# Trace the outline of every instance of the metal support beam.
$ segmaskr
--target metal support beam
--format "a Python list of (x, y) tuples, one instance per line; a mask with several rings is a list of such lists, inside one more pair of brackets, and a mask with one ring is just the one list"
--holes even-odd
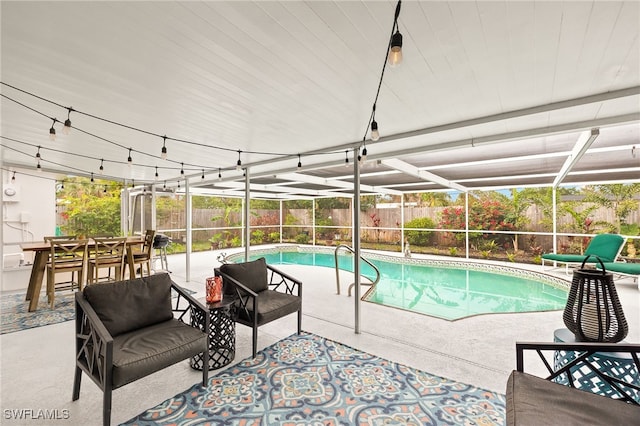
[(358, 153), (358, 149), (354, 149), (353, 162), (354, 163), (353, 170), (354, 175), (353, 188), (354, 195), (353, 200), (353, 228), (354, 262), (354, 313), (355, 317), (354, 324), (354, 330), (356, 334), (360, 334), (360, 321), (361, 317), (360, 306), (360, 259), (361, 255), (360, 244), (360, 175), (359, 162), (357, 161)]
[(421, 179), (439, 184), (448, 188), (455, 189), (464, 192), (469, 191), (466, 187), (451, 181), (447, 180), (442, 177), (427, 171), (418, 168), (401, 160), (395, 159), (387, 159), (380, 162), (385, 165), (401, 172)]
[(191, 264), (192, 242), (192, 202), (190, 190), (189, 180), (187, 178), (185, 181), (185, 187), (186, 219), (185, 217), (186, 227), (186, 281), (189, 282), (191, 274)]
[(553, 183), (554, 188), (558, 186), (564, 179), (571, 170), (574, 165), (578, 162), (593, 143), (599, 134), (599, 128), (595, 128), (588, 132), (582, 132), (579, 137), (570, 154), (565, 161)]
[(244, 223), (245, 257), (245, 261), (249, 261), (250, 241), (250, 186), (250, 169), (247, 167), (245, 170), (245, 196)]

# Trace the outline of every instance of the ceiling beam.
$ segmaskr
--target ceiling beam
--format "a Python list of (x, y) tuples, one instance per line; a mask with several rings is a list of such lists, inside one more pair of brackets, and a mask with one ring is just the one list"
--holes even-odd
[(386, 160), (381, 160), (381, 163), (388, 167), (392, 168), (401, 172), (421, 179), (427, 181), (433, 182), (452, 189), (458, 190), (463, 192), (467, 192), (468, 188), (454, 182), (452, 182), (440, 176), (424, 170), (422, 170), (410, 164), (398, 159), (388, 159)]
[[(320, 190), (314, 190), (302, 188), (289, 187), (278, 185), (268, 185), (252, 183), (250, 186), (251, 191), (262, 191), (287, 194), (300, 194), (312, 196), (344, 196), (341, 194), (336, 192)], [(244, 183), (240, 182), (221, 182), (215, 186), (236, 189), (244, 189)]]
[[(286, 173), (274, 175), (275, 179), (280, 179), (303, 182), (306, 183), (345, 189), (352, 190), (354, 186), (353, 183), (343, 181), (335, 179), (327, 179), (319, 177), (306, 175), (299, 173)], [(364, 185), (360, 184), (360, 189), (367, 192), (380, 193), (394, 195), (401, 195), (402, 192), (378, 186)]]
[(568, 156), (553, 182), (553, 188), (557, 187), (564, 179), (571, 170), (574, 165), (578, 162), (593, 143), (599, 135), (599, 128), (593, 128), (590, 132), (586, 131), (581, 133), (569, 156)]

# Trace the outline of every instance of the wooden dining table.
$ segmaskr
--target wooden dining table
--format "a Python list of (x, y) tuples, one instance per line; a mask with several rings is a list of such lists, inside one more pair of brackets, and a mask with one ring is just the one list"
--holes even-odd
[[(25, 252), (34, 252), (34, 258), (25, 300), (29, 302), (28, 312), (32, 312), (37, 309), (39, 297), (51, 248), (51, 243), (42, 241), (44, 242), (38, 242), (24, 243), (20, 245), (21, 249)], [(138, 236), (127, 237), (126, 244), (127, 247), (126, 254), (127, 263), (129, 267), (129, 277), (135, 277), (135, 267), (133, 262), (132, 247), (143, 244), (144, 240)], [(88, 243), (88, 250), (91, 251), (95, 246), (95, 242), (89, 238)]]

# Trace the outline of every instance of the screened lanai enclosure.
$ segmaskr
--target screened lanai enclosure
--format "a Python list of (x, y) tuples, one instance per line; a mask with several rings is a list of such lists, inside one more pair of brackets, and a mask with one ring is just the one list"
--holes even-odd
[[(291, 242), (331, 245), (343, 241), (355, 247), (402, 251), (407, 241), (415, 251), (437, 246), (448, 255), (490, 257), (499, 250), (507, 256), (573, 249), (584, 244), (582, 237), (609, 230), (637, 238), (638, 208), (619, 209), (620, 203), (637, 201), (637, 192), (612, 191), (603, 198), (586, 192), (598, 185), (632, 185), (640, 182), (640, 4), (634, 1), (537, 2), (533, 1), (427, 2), (369, 1), (217, 2), (2, 2), (2, 167), (6, 183), (16, 170), (62, 182), (71, 175), (117, 183), (126, 194), (121, 212), (123, 233), (151, 227), (172, 236), (176, 249), (185, 251)], [(498, 213), (482, 217), (483, 206)]]

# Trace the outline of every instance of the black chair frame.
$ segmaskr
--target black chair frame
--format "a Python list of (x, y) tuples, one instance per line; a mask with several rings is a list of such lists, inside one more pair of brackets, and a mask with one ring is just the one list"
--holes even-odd
[[(571, 372), (580, 368), (587, 368), (597, 375), (599, 379), (606, 383), (617, 392), (618, 396), (611, 399), (619, 399), (631, 404), (640, 406), (640, 403), (630, 396), (630, 391), (640, 392), (640, 386), (623, 381), (597, 368), (588, 358), (597, 353), (616, 353), (629, 354), (638, 372), (640, 372), (640, 345), (636, 344), (612, 343), (597, 343), (577, 342), (573, 343), (555, 342), (551, 343), (531, 342), (516, 342), (516, 369), (520, 372), (524, 372), (525, 351), (535, 351), (549, 373), (544, 379), (550, 381), (559, 378), (566, 378), (569, 387), (576, 388)], [(553, 357), (556, 351), (571, 351), (578, 352), (574, 359), (564, 365), (556, 371), (545, 355), (545, 352), (554, 351), (549, 356)]]
[[(78, 292), (75, 299), (76, 315), (75, 319), (76, 335), (76, 346), (75, 353), (76, 363), (72, 401), (79, 400), (82, 372), (86, 373), (103, 391), (103, 424), (106, 426), (110, 425), (112, 394), (114, 389), (112, 380), (113, 364), (113, 338), (102, 323), (94, 309), (84, 297), (82, 293)], [(206, 308), (177, 284), (172, 283), (171, 290), (177, 292), (177, 297), (172, 298), (172, 310), (176, 319), (192, 327), (190, 320), (192, 315), (198, 315), (205, 320), (204, 329), (209, 330), (210, 315)], [(206, 387), (208, 382), (209, 350), (204, 350), (203, 355), (202, 385)], [(207, 337), (207, 349), (209, 345)]]
[[(215, 275), (222, 276), (226, 287), (228, 282), (235, 284), (232, 291), (233, 296), (229, 296), (230, 289), (226, 288), (224, 290), (225, 297), (234, 297), (237, 299), (236, 306), (236, 322), (252, 328), (252, 351), (254, 359), (257, 353), (257, 333), (260, 326), (277, 319), (261, 322), (258, 321), (258, 316), (253, 313), (258, 312), (259, 300), (258, 294), (227, 274), (221, 272), (219, 268), (215, 268)], [(278, 291), (287, 294), (302, 297), (302, 282), (295, 278), (277, 269), (270, 265), (266, 265), (268, 270), (268, 290), (273, 291)], [(300, 334), (302, 327), (302, 305), (297, 311), (297, 333)], [(244, 317), (249, 320), (244, 319), (242, 313), (244, 313)]]

